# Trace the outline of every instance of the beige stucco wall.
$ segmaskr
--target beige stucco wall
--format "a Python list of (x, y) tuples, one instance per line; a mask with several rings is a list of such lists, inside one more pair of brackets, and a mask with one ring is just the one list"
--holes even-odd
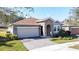
[(9, 32), (13, 34), (14, 34), (13, 31), (13, 26), (9, 26), (8, 29)]
[(51, 37), (53, 33), (53, 22), (51, 20), (47, 20), (43, 22), (39, 22), (40, 25), (43, 26), (43, 36), (46, 37), (47, 35), (47, 25), (50, 25), (51, 27)]
[(45, 22), (40, 22), (42, 23), (38, 23), (43, 27), (43, 35), (45, 38), (46, 34), (45, 27)]
[[(53, 21), (49, 20), (48, 19), (45, 23), (45, 27), (46, 29), (48, 24), (49, 25), (51, 26), (51, 37), (53, 34), (53, 24), (54, 26)], [(46, 30), (46, 35), (47, 33), (47, 28)]]

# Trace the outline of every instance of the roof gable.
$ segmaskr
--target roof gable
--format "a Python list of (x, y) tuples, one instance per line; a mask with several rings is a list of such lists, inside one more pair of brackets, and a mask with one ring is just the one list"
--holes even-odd
[(15, 25), (41, 25), (39, 24), (40, 22), (51, 23), (49, 22), (53, 23), (53, 19), (51, 18), (47, 18), (43, 20), (39, 21), (41, 20), (31, 17), (29, 18), (28, 18), (18, 21), (12, 24)]
[(47, 18), (43, 19), (37, 21), (39, 22), (45, 22), (49, 21), (53, 22), (53, 19), (51, 18)]

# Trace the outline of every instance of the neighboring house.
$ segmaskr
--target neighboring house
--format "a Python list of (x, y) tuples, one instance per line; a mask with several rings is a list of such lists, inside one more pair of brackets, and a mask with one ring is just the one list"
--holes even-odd
[(62, 29), (66, 31), (70, 31), (71, 33), (71, 34), (75, 35), (79, 35), (79, 26), (75, 25), (77, 26), (70, 25), (66, 23), (67, 24), (63, 23), (62, 28)]
[(70, 28), (71, 34), (79, 35), (79, 26), (71, 26)]
[(66, 31), (70, 31), (70, 26), (63, 26), (62, 24), (62, 29)]
[(79, 26), (62, 26), (62, 29), (66, 31), (70, 31), (72, 33), (70, 34), (79, 35)]
[[(52, 18), (48, 18), (41, 20), (35, 18), (29, 17), (31, 18), (27, 18), (16, 22), (10, 25), (9, 24), (8, 31), (9, 31), (13, 34), (18, 34), (16, 35), (20, 38), (33, 37), (38, 37), (43, 36), (44, 37), (49, 36), (53, 36), (53, 34), (58, 33), (58, 32), (61, 28), (61, 24), (58, 22), (56, 21), (55, 23), (54, 20)], [(56, 28), (56, 32), (55, 30)]]
[(6, 24), (5, 24), (2, 22), (0, 22), (0, 28), (7, 28)]

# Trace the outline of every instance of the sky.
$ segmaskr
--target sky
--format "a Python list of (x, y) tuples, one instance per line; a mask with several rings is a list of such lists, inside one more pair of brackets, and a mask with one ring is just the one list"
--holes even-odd
[(34, 7), (34, 13), (31, 13), (31, 16), (36, 18), (41, 19), (50, 17), (54, 19), (55, 20), (63, 21), (64, 19), (69, 17), (70, 13), (69, 15), (70, 9), (73, 7)]

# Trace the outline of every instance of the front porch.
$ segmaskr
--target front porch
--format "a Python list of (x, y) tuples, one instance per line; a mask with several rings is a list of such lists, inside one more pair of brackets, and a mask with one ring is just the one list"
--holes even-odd
[(49, 37), (53, 36), (53, 21), (49, 19), (47, 19), (47, 20), (39, 22), (40, 26), (41, 25), (39, 29), (40, 35), (40, 36), (45, 37)]

